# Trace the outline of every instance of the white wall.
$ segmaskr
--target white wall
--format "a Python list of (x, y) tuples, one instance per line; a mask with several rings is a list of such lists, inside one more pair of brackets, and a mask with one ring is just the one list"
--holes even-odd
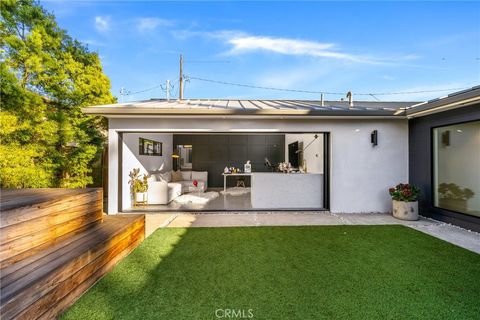
[(315, 134), (311, 133), (312, 134), (285, 134), (285, 160), (287, 163), (289, 158), (288, 151), (288, 144), (298, 141), (300, 145), (304, 148), (311, 142), (312, 142), (310, 146), (303, 152), (303, 157), (306, 161), (307, 167), (307, 172), (312, 173), (319, 173), (323, 174), (323, 135), (319, 134), (317, 139), (313, 139)]
[[(273, 132), (320, 132), (325, 131), (331, 133), (331, 212), (384, 212), (391, 211), (391, 202), (387, 189), (400, 182), (408, 182), (408, 125), (407, 120), (392, 120), (386, 119), (370, 120), (366, 119), (350, 120), (297, 120), (215, 119), (186, 118), (178, 119), (146, 118), (111, 118), (109, 124), (110, 130), (129, 131), (141, 131), (188, 132), (251, 132), (255, 130)], [(370, 142), (370, 132), (378, 129), (378, 146), (373, 147)], [(117, 213), (117, 207), (114, 201), (115, 197), (110, 197), (109, 202), (109, 213)], [(109, 194), (117, 192), (116, 180), (112, 178), (109, 182)], [(114, 171), (116, 164), (111, 164), (118, 158), (111, 156), (109, 162)], [(115, 147), (115, 138), (111, 147), (112, 154)]]
[[(172, 170), (172, 160), (171, 155), (173, 151), (173, 135), (164, 133), (123, 133), (123, 140), (122, 174), (123, 179), (122, 186), (122, 207), (127, 208), (131, 207), (131, 202), (130, 187), (128, 183), (129, 179), (129, 172), (136, 168), (140, 168), (140, 173), (145, 174), (156, 171), (164, 172)], [(162, 148), (162, 156), (153, 156), (139, 155), (139, 139), (140, 137), (149, 139), (163, 143)]]

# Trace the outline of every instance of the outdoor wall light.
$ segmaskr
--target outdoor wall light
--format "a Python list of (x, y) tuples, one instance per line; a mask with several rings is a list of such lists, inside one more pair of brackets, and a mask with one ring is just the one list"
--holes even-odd
[(373, 132), (372, 130), (371, 137), (371, 142), (373, 146), (377, 146), (378, 144), (378, 132), (379, 131), (375, 130)]

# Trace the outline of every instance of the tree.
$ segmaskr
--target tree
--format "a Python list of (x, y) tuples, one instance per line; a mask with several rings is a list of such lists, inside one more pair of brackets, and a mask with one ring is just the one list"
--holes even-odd
[(0, 136), (1, 142), (0, 179), (2, 188), (43, 187), (84, 187), (93, 183), (91, 175), (92, 165), (100, 157), (105, 138), (103, 132), (107, 126), (101, 118), (84, 115), (79, 108), (90, 105), (112, 103), (116, 101), (110, 92), (110, 81), (104, 73), (97, 53), (90, 52), (87, 47), (72, 38), (63, 30), (59, 28), (53, 15), (45, 11), (35, 0), (1, 0), (0, 5), (1, 15), (0, 26), (1, 64), (0, 73), (1, 123)]

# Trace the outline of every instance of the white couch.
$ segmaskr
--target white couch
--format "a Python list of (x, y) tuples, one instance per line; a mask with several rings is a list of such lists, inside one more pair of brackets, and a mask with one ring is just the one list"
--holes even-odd
[[(172, 177), (171, 172), (160, 174), (151, 174), (148, 180), (148, 204), (167, 204), (182, 194), (190, 192), (204, 192), (207, 188), (208, 172), (192, 171), (181, 171), (182, 180), (176, 181), (172, 181)], [(194, 185), (194, 181), (197, 181), (197, 186)]]

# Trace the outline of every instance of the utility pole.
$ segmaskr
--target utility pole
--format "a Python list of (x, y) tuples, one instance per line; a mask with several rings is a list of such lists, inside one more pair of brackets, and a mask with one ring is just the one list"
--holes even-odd
[(170, 80), (166, 80), (166, 98), (168, 102), (170, 99)]
[(183, 100), (183, 56), (181, 53), (180, 57), (179, 72), (180, 70), (179, 79), (179, 100)]

